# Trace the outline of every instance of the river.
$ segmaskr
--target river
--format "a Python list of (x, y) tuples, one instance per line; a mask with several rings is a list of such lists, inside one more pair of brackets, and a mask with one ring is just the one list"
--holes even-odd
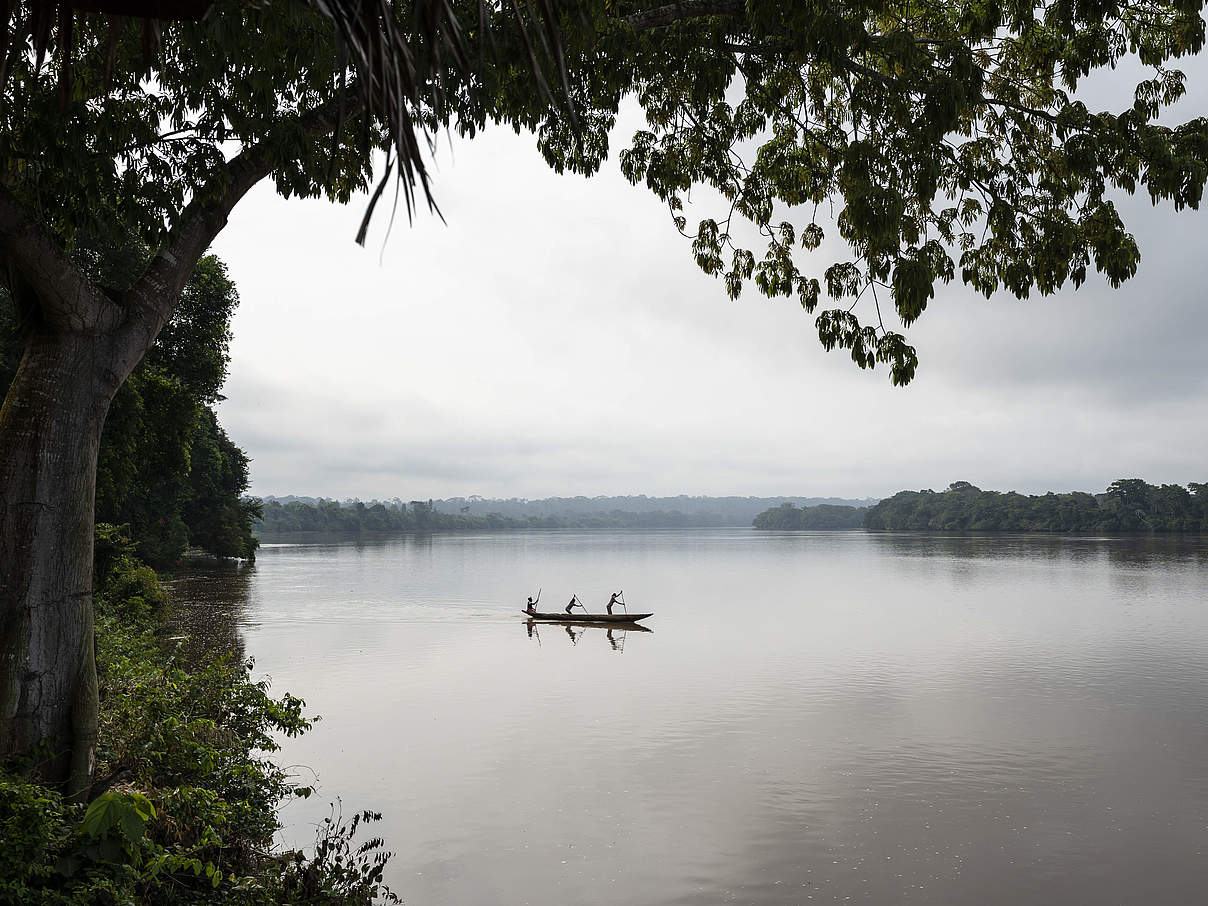
[[(1200, 903), (1208, 881), (1208, 540), (786, 533), (710, 530), (445, 535), (263, 545), (254, 567), (196, 567), (173, 581), (187, 626), (206, 647), (242, 645), (277, 690), (299, 694), (323, 720), (280, 754), (305, 780), (317, 775), (320, 794), (285, 809), (284, 843), (305, 844), (337, 795), (345, 813), (372, 807), (386, 816), (375, 828), (395, 853), (386, 878), (407, 904), (796, 904), (1091, 905)], [(543, 610), (563, 606), (574, 592), (595, 610), (618, 588), (634, 611), (654, 610), (646, 632), (527, 625), (517, 610), (540, 586)]]

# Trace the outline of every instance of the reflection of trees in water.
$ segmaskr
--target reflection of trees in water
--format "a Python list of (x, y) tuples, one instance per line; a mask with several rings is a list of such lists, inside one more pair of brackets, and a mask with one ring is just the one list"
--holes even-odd
[(1169, 535), (1149, 535), (1114, 539), (1105, 545), (1110, 562), (1116, 565), (1127, 565), (1148, 566), (1158, 564), (1183, 562), (1204, 565), (1208, 564), (1208, 538), (1200, 535), (1173, 536)]
[(1151, 566), (1166, 563), (1208, 563), (1208, 537), (1197, 535), (1152, 534), (1146, 535), (1083, 536), (1054, 534), (1013, 534), (985, 533), (943, 534), (902, 532), (898, 533), (868, 533), (868, 537), (880, 548), (898, 557), (949, 557), (963, 560), (990, 559), (1031, 559), (1084, 561), (1103, 560), (1115, 566)]
[[(309, 548), (317, 549), (324, 545), (359, 550), (380, 549), (401, 544), (418, 549), (430, 549), (434, 542), (434, 535), (426, 533), (386, 532), (276, 532), (258, 534), (257, 538), (263, 545), (286, 544), (304, 544)], [(456, 535), (442, 535), (442, 545), (458, 539)]]
[(217, 656), (230, 655), (241, 660), (245, 654), (244, 642), (240, 629), (249, 609), (251, 581), (255, 567), (252, 563), (199, 558), (186, 560), (183, 566), (166, 578), (171, 597), (168, 625), (173, 634), (182, 636), (182, 654), (186, 662), (195, 664)]

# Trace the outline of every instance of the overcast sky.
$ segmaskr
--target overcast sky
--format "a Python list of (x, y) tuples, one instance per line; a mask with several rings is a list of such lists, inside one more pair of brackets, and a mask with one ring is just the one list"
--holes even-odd
[[(448, 224), (423, 214), (409, 227), (401, 214), (383, 247), (384, 215), (365, 250), (352, 243), (364, 206), (281, 199), (263, 185), (239, 206), (213, 249), (227, 262), (241, 294), (221, 421), (252, 458), (252, 492), (371, 498), (652, 494), (885, 496), (904, 488), (941, 488), (958, 479), (1002, 491), (1101, 490), (1117, 476), (1178, 483), (1208, 480), (1208, 242), (1206, 215), (1128, 200), (1122, 210), (1143, 251), (1140, 274), (1117, 291), (1095, 278), (1080, 290), (1022, 302), (1003, 294), (988, 301), (955, 284), (944, 289), (907, 336), (919, 350), (920, 368), (912, 385), (894, 389), (885, 370), (861, 372), (844, 353), (822, 350), (811, 317), (790, 300), (769, 301), (752, 288), (731, 303), (721, 283), (701, 274), (663, 206), (647, 189), (627, 185), (613, 158), (595, 178), (555, 175), (527, 137), (499, 128), (440, 152), (435, 190)], [(1208, 113), (1200, 84), (1176, 110), (1183, 118)], [(623, 137), (642, 124), (631, 114), (618, 127)], [(688, 220), (716, 213), (702, 204)]]

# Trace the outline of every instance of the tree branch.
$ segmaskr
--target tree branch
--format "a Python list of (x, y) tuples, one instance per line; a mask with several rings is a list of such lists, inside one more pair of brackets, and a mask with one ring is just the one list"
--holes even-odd
[(350, 87), (343, 95), (279, 124), (267, 137), (232, 158), (213, 181), (196, 192), (143, 275), (123, 296), (122, 300), (129, 314), (125, 329), (127, 345), (138, 360), (151, 345), (168, 319), (189, 276), (214, 239), (225, 226), (232, 209), (258, 183), (272, 173), (279, 161), (282, 147), (297, 140), (299, 131), (316, 139), (331, 132), (341, 123), (356, 117), (363, 109), (363, 103), (355, 87)]
[(0, 185), (0, 253), (9, 271), (8, 279), (15, 293), (28, 287), (36, 301), (35, 317), (59, 330), (79, 331), (117, 326), (121, 317), (121, 308), (99, 288), (93, 285), (7, 187)]
[(666, 26), (680, 21), (710, 16), (740, 16), (746, 13), (746, 0), (684, 0), (684, 2), (677, 2), (625, 16), (624, 21), (636, 29), (642, 30)]

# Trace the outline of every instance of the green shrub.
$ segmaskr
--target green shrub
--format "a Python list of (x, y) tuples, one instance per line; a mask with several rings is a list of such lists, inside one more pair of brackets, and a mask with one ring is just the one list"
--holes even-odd
[(151, 618), (159, 613), (167, 601), (167, 595), (154, 570), (139, 560), (136, 553), (136, 546), (129, 536), (128, 527), (98, 524), (95, 531), (94, 554), (95, 597), (98, 614), (106, 614), (119, 618), (122, 623), (149, 629), (154, 625)]

